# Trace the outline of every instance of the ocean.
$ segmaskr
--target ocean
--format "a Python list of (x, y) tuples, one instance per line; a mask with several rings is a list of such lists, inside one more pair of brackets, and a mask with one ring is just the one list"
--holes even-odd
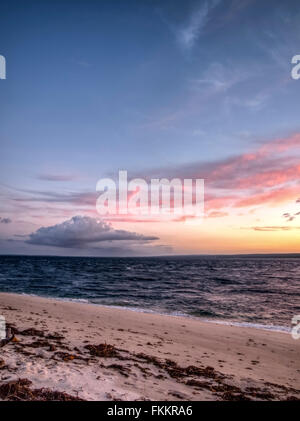
[(300, 257), (248, 256), (191, 256), (140, 258), (110, 258), (19, 256), (0, 256), (0, 291), (79, 301), (109, 306), (124, 307), (132, 310), (200, 318), (207, 321), (245, 325), (285, 331), (290, 330), (292, 317), (300, 312)]

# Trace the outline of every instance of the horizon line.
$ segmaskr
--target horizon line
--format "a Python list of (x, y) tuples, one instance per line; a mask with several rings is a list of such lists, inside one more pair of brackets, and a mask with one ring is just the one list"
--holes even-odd
[(14, 254), (10, 253), (0, 254), (0, 258), (3, 257), (36, 257), (59, 258), (100, 258), (104, 259), (109, 258), (121, 258), (125, 259), (136, 258), (160, 258), (197, 257), (300, 257), (300, 251), (295, 253), (243, 253), (221, 254), (184, 254), (164, 255), (142, 256), (82, 256), (60, 255), (38, 254)]

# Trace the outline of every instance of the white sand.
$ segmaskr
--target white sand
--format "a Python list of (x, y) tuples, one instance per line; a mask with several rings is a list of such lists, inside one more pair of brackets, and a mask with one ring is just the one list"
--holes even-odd
[[(42, 346), (35, 348), (27, 347), (31, 343), (44, 338), (16, 334), (17, 342), (12, 342), (0, 349), (0, 355), (7, 367), (0, 369), (0, 384), (18, 378), (27, 378), (31, 380), (34, 388), (46, 387), (90, 400), (140, 400), (144, 399), (157, 400), (218, 400), (227, 398), (216, 386), (232, 385), (241, 388), (240, 392), (250, 399), (264, 399), (262, 393), (273, 393), (264, 397), (268, 399), (286, 399), (291, 396), (300, 398), (300, 340), (296, 341), (289, 334), (255, 329), (207, 323), (192, 319), (151, 314), (147, 314), (126, 310), (12, 294), (0, 293), (0, 313), (20, 331), (29, 328), (41, 329), (45, 334), (60, 333), (64, 338), (54, 351), (49, 351), (49, 346)], [(167, 359), (174, 361), (181, 367), (194, 366), (204, 369), (208, 366), (215, 368), (216, 376), (186, 375), (175, 378), (170, 376), (169, 371), (135, 355), (139, 353), (157, 357), (162, 364)], [(124, 351), (118, 351), (120, 358), (91, 357), (89, 351), (84, 347), (89, 344), (97, 345), (102, 343), (110, 344)], [(65, 361), (54, 353), (59, 351), (90, 358), (89, 362), (76, 359)], [(185, 384), (191, 379), (202, 383), (202, 385)], [(246, 387), (254, 387), (260, 394), (251, 393)], [(114, 363), (121, 367), (121, 375), (119, 367), (106, 368)], [(25, 355), (17, 350), (25, 351), (31, 355)], [(237, 391), (232, 391), (234, 396), (241, 394)], [(50, 339), (48, 343), (57, 343)]]

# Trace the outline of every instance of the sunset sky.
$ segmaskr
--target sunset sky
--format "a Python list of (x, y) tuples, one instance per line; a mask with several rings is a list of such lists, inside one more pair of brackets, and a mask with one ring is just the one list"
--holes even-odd
[[(292, 57), (300, 52), (300, 2), (296, 0), (279, 1), (239, 0), (145, 0), (25, 1), (3, 0), (0, 5), (0, 54), (6, 57), (8, 79), (0, 81), (0, 253), (111, 256), (142, 255), (300, 252), (300, 80), (291, 79)], [(205, 219), (151, 220), (128, 217), (102, 221), (96, 210), (96, 182), (103, 177), (116, 178), (119, 170), (128, 170), (128, 177), (201, 178), (205, 179)]]

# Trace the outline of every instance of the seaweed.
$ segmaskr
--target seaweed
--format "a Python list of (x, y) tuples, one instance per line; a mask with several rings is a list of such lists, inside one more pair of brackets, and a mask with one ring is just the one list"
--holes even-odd
[(6, 368), (6, 364), (4, 360), (1, 358), (0, 359), (0, 370)]
[(23, 336), (31, 336), (44, 337), (44, 332), (40, 330), (38, 330), (34, 328), (30, 328), (19, 332), (18, 333)]
[(56, 391), (51, 390), (46, 388), (36, 389), (31, 389), (32, 382), (26, 378), (24, 379), (20, 379), (0, 384), (0, 397), (2, 400), (15, 401), (83, 401), (83, 399), (68, 394), (64, 392)]
[(108, 368), (116, 370), (122, 375), (128, 378), (131, 371), (130, 369), (126, 367), (119, 364), (112, 364), (106, 367), (107, 368)]
[(118, 357), (119, 353), (117, 349), (112, 345), (111, 345), (104, 343), (105, 344), (93, 345), (86, 345), (85, 348), (88, 349), (91, 355), (100, 357), (109, 358)]

